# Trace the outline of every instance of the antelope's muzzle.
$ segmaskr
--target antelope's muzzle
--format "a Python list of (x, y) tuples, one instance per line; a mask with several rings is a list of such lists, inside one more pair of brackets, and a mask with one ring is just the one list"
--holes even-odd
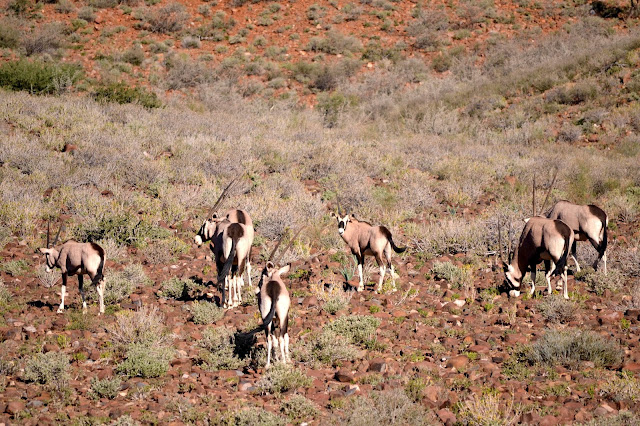
[(200, 235), (196, 235), (194, 238), (194, 242), (199, 248), (203, 243), (203, 241), (201, 236)]

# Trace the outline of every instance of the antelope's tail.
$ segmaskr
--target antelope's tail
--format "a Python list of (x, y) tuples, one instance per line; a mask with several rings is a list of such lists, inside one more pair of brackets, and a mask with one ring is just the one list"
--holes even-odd
[(224, 264), (222, 269), (218, 275), (218, 284), (222, 283), (222, 297), (221, 304), (224, 303), (226, 296), (226, 289), (224, 283), (225, 278), (228, 276), (231, 269), (236, 252), (237, 239), (232, 237), (232, 244), (231, 248), (230, 253)]

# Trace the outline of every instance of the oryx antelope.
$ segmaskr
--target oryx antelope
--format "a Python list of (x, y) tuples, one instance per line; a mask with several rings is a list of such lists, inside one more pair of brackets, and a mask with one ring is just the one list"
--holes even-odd
[(53, 268), (57, 267), (61, 269), (62, 274), (61, 303), (57, 312), (62, 314), (64, 307), (67, 281), (68, 275), (77, 275), (79, 287), (82, 299), (83, 313), (86, 313), (87, 307), (83, 285), (83, 274), (88, 274), (92, 282), (96, 287), (99, 298), (99, 314), (105, 313), (104, 302), (105, 283), (103, 272), (105, 257), (105, 252), (100, 246), (94, 243), (79, 243), (72, 240), (65, 242), (58, 251), (55, 247), (61, 230), (64, 225), (62, 225), (58, 232), (52, 245), (49, 245), (49, 228), (47, 232), (47, 247), (38, 250), (45, 255), (47, 272), (51, 272)]
[(287, 274), (290, 269), (290, 264), (278, 269), (273, 262), (269, 261), (263, 270), (259, 286), (257, 290), (258, 302), (259, 309), (263, 322), (262, 326), (257, 330), (264, 329), (266, 335), (268, 350), (266, 369), (270, 366), (272, 348), (280, 349), (281, 361), (286, 364), (290, 358), (289, 353), (288, 316), (290, 305), (290, 298), (289, 293), (282, 279), (282, 275)]
[(561, 200), (556, 203), (547, 215), (548, 218), (561, 220), (569, 226), (574, 232), (575, 239), (571, 247), (571, 255), (576, 265), (577, 272), (581, 270), (576, 257), (576, 241), (589, 241), (598, 252), (598, 257), (593, 266), (596, 270), (600, 260), (603, 259), (603, 270), (606, 275), (607, 251), (607, 234), (608, 218), (606, 213), (600, 208), (594, 205), (577, 205), (565, 200)]
[(356, 291), (362, 291), (364, 288), (363, 275), (363, 268), (365, 256), (370, 255), (374, 256), (380, 269), (380, 275), (376, 292), (382, 291), (382, 285), (387, 268), (389, 267), (395, 292), (395, 281), (396, 275), (391, 260), (391, 248), (397, 253), (405, 252), (406, 248), (397, 247), (393, 241), (391, 232), (384, 226), (373, 226), (366, 222), (357, 220), (353, 215), (346, 215), (342, 217), (338, 214), (332, 212), (332, 216), (337, 218), (338, 226), (338, 231), (342, 238), (347, 244), (356, 258), (358, 263), (359, 285)]
[(564, 291), (564, 298), (568, 300), (567, 275), (567, 258), (570, 248), (574, 241), (574, 233), (568, 225), (559, 220), (554, 220), (538, 216), (527, 219), (514, 255), (509, 264), (503, 261), (503, 266), (506, 279), (513, 288), (508, 294), (516, 297), (520, 295), (520, 286), (528, 268), (531, 272), (531, 278), (532, 282), (530, 294), (535, 292), (536, 266), (544, 260), (548, 293), (552, 292), (550, 277), (554, 274), (560, 274), (562, 279)]

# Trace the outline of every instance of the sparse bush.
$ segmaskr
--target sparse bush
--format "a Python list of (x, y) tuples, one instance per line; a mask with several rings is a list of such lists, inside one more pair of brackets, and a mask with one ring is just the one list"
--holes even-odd
[(69, 366), (69, 357), (65, 354), (61, 352), (49, 352), (47, 353), (39, 353), (29, 358), (26, 363), (23, 376), (24, 380), (37, 383), (42, 384), (53, 390), (60, 391), (64, 390), (67, 386), (70, 379)]
[(24, 35), (21, 42), (27, 56), (55, 51), (57, 49), (61, 48), (63, 44), (62, 26), (56, 23), (46, 24)]
[(23, 275), (29, 271), (29, 265), (25, 259), (21, 259), (19, 260), (15, 260), (6, 262), (2, 264), (1, 270), (9, 274), (14, 277), (18, 276)]
[(213, 73), (204, 64), (197, 62), (185, 57), (171, 56), (166, 62), (168, 70), (167, 77), (167, 85), (169, 89), (178, 89), (197, 86), (197, 85), (213, 81)]
[(606, 398), (616, 401), (620, 401), (627, 400), (635, 403), (640, 401), (640, 380), (636, 379), (632, 374), (623, 374), (625, 373), (614, 376), (614, 378), (610, 379), (603, 385), (602, 385), (600, 393)]
[(99, 241), (96, 243), (101, 246), (105, 251), (107, 258), (114, 261), (118, 262), (124, 260), (127, 254), (126, 246), (116, 243), (113, 239), (107, 238)]
[(534, 343), (524, 348), (518, 356), (532, 364), (562, 365), (569, 368), (577, 368), (582, 361), (591, 361), (598, 367), (610, 367), (618, 365), (622, 359), (622, 352), (618, 344), (607, 340), (594, 331), (586, 330), (568, 329), (566, 330), (549, 330), (539, 339)]
[(447, 280), (453, 289), (459, 289), (466, 288), (469, 282), (473, 279), (470, 266), (457, 267), (450, 262), (434, 262), (431, 272), (433, 273), (435, 278)]
[[(160, 108), (162, 105), (156, 94), (142, 87), (131, 87), (122, 82), (118, 82), (116, 83), (112, 83), (105, 86), (98, 87), (93, 95), (95, 100), (99, 102), (115, 102), (121, 104), (131, 103), (140, 105), (146, 108)], [(118, 243), (122, 243), (124, 241), (115, 241)]]
[(184, 48), (200, 48), (201, 44), (200, 38), (191, 36), (187, 36), (183, 38), (181, 42), (181, 46)]
[(194, 301), (189, 309), (192, 315), (192, 321), (196, 324), (201, 324), (205, 325), (212, 324), (216, 322), (221, 319), (224, 315), (225, 310), (217, 306), (213, 303), (205, 301)]
[(338, 365), (340, 361), (350, 361), (356, 359), (358, 353), (358, 349), (350, 343), (348, 339), (330, 330), (322, 330), (324, 331), (306, 335), (299, 341), (295, 343), (292, 350), (293, 358), (300, 362), (307, 364), (314, 367), (318, 364), (334, 366)]
[[(226, 411), (217, 422), (222, 426), (252, 426), (256, 425), (269, 426), (285, 426), (286, 422), (284, 419), (259, 407), (251, 407), (247, 408), (244, 408), (233, 411)], [(233, 0), (236, 2), (245, 0)]]
[(294, 395), (281, 403), (281, 412), (296, 424), (300, 424), (302, 422), (307, 422), (313, 419), (317, 416), (319, 411), (317, 407), (313, 402), (301, 395)]
[(345, 290), (339, 285), (333, 285), (327, 290), (322, 283), (312, 286), (312, 292), (322, 303), (321, 308), (330, 314), (334, 314), (340, 310), (345, 309), (349, 304), (353, 293)]
[(411, 426), (436, 424), (436, 419), (431, 415), (420, 405), (411, 401), (401, 389), (381, 392), (374, 392), (368, 397), (360, 396), (356, 398), (340, 413), (336, 413), (344, 424), (348, 426), (365, 426), (373, 424), (396, 425)]
[(0, 48), (8, 48), (12, 49), (18, 46), (21, 39), (20, 25), (18, 21), (9, 17), (5, 17), (0, 19)]
[(375, 332), (381, 323), (380, 319), (366, 315), (347, 315), (339, 318), (325, 326), (325, 329), (332, 331), (339, 335), (343, 336), (348, 339), (351, 343), (358, 345), (367, 346), (371, 344), (375, 337)]
[(145, 56), (144, 55), (144, 51), (140, 45), (137, 44), (132, 47), (117, 55), (119, 60), (123, 62), (128, 63), (135, 66), (140, 66), (144, 60)]
[(640, 417), (639, 417), (630, 411), (624, 411), (620, 410), (616, 415), (607, 416), (603, 416), (597, 417), (585, 423), (579, 424), (576, 423), (577, 426), (637, 426), (640, 422)]
[(184, 6), (179, 3), (170, 3), (158, 9), (147, 10), (145, 16), (144, 16), (148, 29), (153, 32), (168, 34), (169, 33), (180, 31), (189, 18), (189, 16)]
[(159, 345), (151, 345), (135, 343), (127, 346), (125, 356), (125, 360), (117, 366), (116, 371), (127, 376), (132, 377), (153, 378), (162, 376), (168, 371), (169, 363), (173, 358), (174, 350), (168, 347)]
[(464, 425), (502, 425), (507, 426), (517, 424), (521, 413), (517, 407), (513, 404), (513, 399), (501, 400), (500, 396), (492, 393), (490, 393), (480, 396), (472, 395), (470, 399), (466, 400), (462, 406), (457, 419)]
[(89, 6), (83, 6), (78, 12), (78, 19), (80, 19), (89, 22), (94, 22), (96, 16), (95, 14), (95, 10), (93, 7)]
[(264, 394), (279, 394), (302, 387), (310, 387), (313, 380), (301, 371), (296, 369), (291, 365), (276, 363), (268, 370), (256, 384), (257, 389)]
[(73, 3), (69, 0), (59, 0), (54, 7), (54, 10), (58, 13), (65, 14), (69, 14), (74, 11), (75, 11), (75, 7)]
[(118, 2), (118, 0), (89, 0), (88, 3), (91, 6), (96, 8), (101, 9), (113, 8), (117, 6)]
[(588, 289), (601, 296), (607, 289), (614, 292), (619, 290), (623, 284), (623, 277), (621, 272), (617, 269), (610, 268), (605, 276), (604, 271), (600, 270), (588, 274), (583, 277), (584, 280)]
[(538, 308), (546, 321), (553, 323), (567, 323), (573, 320), (575, 317), (576, 312), (578, 308), (574, 301), (566, 300), (562, 297), (558, 296), (551, 296), (546, 298), (538, 304)]
[(102, 380), (98, 379), (94, 377), (91, 381), (91, 387), (89, 395), (92, 398), (97, 399), (102, 398), (113, 399), (117, 396), (121, 386), (121, 382), (120, 378), (116, 377), (112, 378), (106, 378)]
[(48, 288), (52, 287), (61, 277), (61, 273), (56, 269), (52, 270), (51, 272), (47, 272), (46, 265), (42, 264), (36, 270), (36, 275), (40, 283), (43, 287)]
[(304, 49), (315, 52), (320, 52), (337, 55), (338, 54), (347, 55), (355, 53), (362, 50), (362, 44), (356, 37), (345, 35), (336, 31), (329, 31), (326, 38), (313, 37)]
[(163, 282), (159, 293), (161, 297), (177, 299), (185, 299), (189, 297), (192, 297), (195, 292), (200, 289), (200, 286), (191, 279), (180, 279), (175, 277)]
[(10, 291), (8, 289), (1, 277), (0, 278), (0, 306), (5, 306), (9, 304), (11, 300), (12, 296)]
[(170, 337), (164, 326), (164, 319), (158, 308), (154, 306), (150, 307), (144, 306), (136, 312), (126, 311), (116, 313), (116, 322), (110, 330), (114, 341), (118, 344), (125, 346), (135, 344), (143, 346), (161, 346), (166, 344), (170, 341)]
[(174, 237), (165, 239), (157, 240), (150, 244), (144, 249), (144, 253), (148, 261), (152, 264), (166, 264), (175, 261), (176, 257), (189, 251), (189, 246), (181, 240)]
[(203, 334), (203, 337), (197, 345), (203, 349), (199, 355), (205, 369), (212, 371), (221, 370), (232, 370), (240, 367), (245, 364), (235, 354), (235, 350), (236, 352), (234, 333), (232, 329), (223, 327), (217, 328), (207, 328)]

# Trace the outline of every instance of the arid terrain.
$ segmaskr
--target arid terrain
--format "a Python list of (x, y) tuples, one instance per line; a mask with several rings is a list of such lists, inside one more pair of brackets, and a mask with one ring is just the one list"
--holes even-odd
[[(640, 36), (634, 3), (539, 0), (416, 2), (365, 0), (350, 2), (272, 1), (50, 1), (6, 0), (0, 7), (0, 424), (161, 424), (278, 425), (283, 424), (640, 425), (640, 58)], [(581, 271), (569, 260), (568, 301), (557, 290), (548, 295), (540, 272), (531, 297), (527, 277), (520, 298), (509, 297), (501, 262), (517, 244), (526, 217), (545, 212), (560, 199), (601, 206), (608, 214), (608, 274), (590, 267), (598, 255), (588, 242), (577, 243)], [(256, 236), (252, 247), (253, 287), (244, 286), (242, 306), (223, 311), (209, 246), (196, 247), (193, 238), (226, 185), (237, 180), (216, 213), (240, 207), (252, 214)], [(291, 296), (289, 332), (292, 364), (267, 368), (265, 333), (247, 334), (261, 323), (254, 290), (270, 252), (282, 238), (279, 263), (293, 265), (284, 280)], [(39, 248), (46, 246), (48, 227), (51, 239), (98, 242), (106, 251), (106, 314), (98, 317), (98, 297), (85, 276), (89, 312), (84, 316), (75, 276), (68, 279), (65, 313), (59, 313), (61, 272), (47, 272)], [(357, 267), (331, 216), (339, 207), (360, 219), (387, 226), (405, 253), (393, 254), (397, 291), (388, 277), (377, 295), (378, 268), (370, 257), (364, 266), (365, 290), (357, 293)]]

